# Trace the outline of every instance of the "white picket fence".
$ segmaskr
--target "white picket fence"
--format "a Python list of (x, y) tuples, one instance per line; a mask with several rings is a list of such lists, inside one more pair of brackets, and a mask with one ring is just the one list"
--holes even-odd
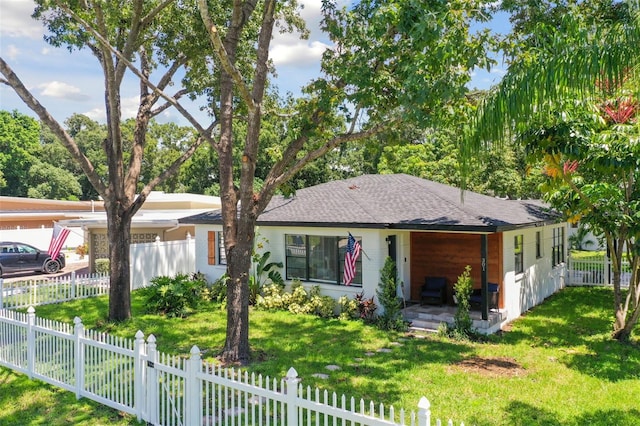
[(109, 276), (105, 274), (90, 274), (78, 275), (73, 271), (66, 277), (43, 278), (38, 280), (8, 281), (0, 278), (0, 309), (15, 309), (46, 304), (57, 303), (78, 299), (108, 294), (109, 290)]
[(174, 276), (178, 274), (188, 274), (196, 272), (195, 249), (195, 239), (188, 235), (186, 240), (166, 241), (160, 241), (158, 236), (155, 242), (134, 244), (130, 245), (130, 261), (131, 283), (132, 289), (137, 289), (149, 285), (152, 278), (159, 276)]
[[(591, 258), (583, 258), (577, 259), (569, 256), (568, 260), (567, 275), (567, 285), (592, 286), (596, 286), (611, 285), (613, 281), (613, 270), (611, 260), (606, 257), (598, 256)], [(631, 276), (630, 263), (624, 259), (622, 263), (621, 282), (621, 287), (629, 287)]]
[(30, 307), (26, 314), (5, 309), (0, 311), (0, 365), (20, 372), (75, 393), (77, 398), (86, 397), (108, 406), (131, 414), (151, 425), (284, 425), (288, 426), (305, 425), (404, 425), (427, 426), (431, 424), (430, 403), (425, 397), (420, 399), (417, 411), (407, 412), (371, 402), (349, 398), (318, 389), (304, 388), (294, 368), (289, 369), (286, 377), (279, 380), (239, 370), (223, 368), (202, 360), (199, 349), (194, 345), (188, 360), (156, 351), (156, 338), (151, 334), (145, 341), (143, 332), (138, 331), (134, 340), (115, 337), (107, 334), (85, 329), (80, 318), (75, 317), (74, 326), (36, 317), (34, 308)]

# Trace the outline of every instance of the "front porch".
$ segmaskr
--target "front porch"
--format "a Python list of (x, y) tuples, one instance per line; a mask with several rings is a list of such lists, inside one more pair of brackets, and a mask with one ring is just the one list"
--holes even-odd
[[(403, 318), (411, 323), (412, 328), (430, 331), (436, 331), (441, 323), (445, 322), (453, 326), (457, 307), (448, 305), (439, 306), (423, 305), (417, 303), (408, 306), (403, 309)], [(481, 310), (476, 309), (471, 309), (470, 315), (473, 322), (473, 326), (480, 334), (493, 334), (500, 330), (502, 324), (507, 318), (507, 312), (504, 310), (490, 310), (489, 315), (487, 320), (482, 320)]]

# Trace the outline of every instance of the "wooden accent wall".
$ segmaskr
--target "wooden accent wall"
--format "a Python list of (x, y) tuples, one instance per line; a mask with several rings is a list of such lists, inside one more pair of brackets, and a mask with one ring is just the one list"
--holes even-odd
[[(449, 303), (453, 303), (453, 286), (468, 264), (470, 265), (474, 288), (481, 288), (481, 238), (478, 234), (440, 233), (415, 232), (411, 233), (411, 300), (420, 300), (420, 291), (426, 276), (446, 276), (448, 289), (447, 296)], [(502, 267), (502, 233), (488, 235), (488, 281), (498, 283), (501, 287)], [(500, 299), (504, 292), (500, 291)]]

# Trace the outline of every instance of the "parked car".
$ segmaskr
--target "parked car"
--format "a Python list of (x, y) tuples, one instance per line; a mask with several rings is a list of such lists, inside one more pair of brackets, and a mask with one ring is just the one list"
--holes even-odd
[(6, 273), (33, 271), (39, 271), (51, 274), (56, 273), (63, 269), (66, 265), (64, 253), (60, 253), (56, 259), (52, 259), (46, 250), (41, 250), (30, 245), (17, 242), (0, 242), (0, 278)]

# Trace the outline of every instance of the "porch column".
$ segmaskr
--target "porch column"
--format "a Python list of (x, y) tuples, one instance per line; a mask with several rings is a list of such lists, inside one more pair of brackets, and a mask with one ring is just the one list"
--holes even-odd
[(481, 234), (481, 314), (483, 320), (488, 320), (489, 303), (488, 280), (487, 268), (488, 264), (487, 256), (488, 254), (488, 238), (486, 234)]

